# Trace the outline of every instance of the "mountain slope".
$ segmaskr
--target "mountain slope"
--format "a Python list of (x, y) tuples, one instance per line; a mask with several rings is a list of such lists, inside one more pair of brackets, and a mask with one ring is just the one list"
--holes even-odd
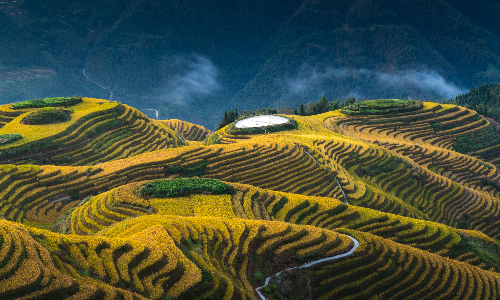
[[(496, 299), (500, 284), (499, 201), (497, 164), (452, 150), (460, 136), (479, 132), (490, 123), (475, 112), (460, 106), (427, 102), (411, 107), (401, 100), (371, 101), (385, 108), (366, 110), (368, 102), (314, 116), (288, 116), (289, 127), (267, 127), (265, 131), (237, 128), (234, 123), (212, 133), (197, 125), (177, 120), (151, 120), (131, 107), (104, 100), (83, 98), (81, 103), (71, 106), (75, 120), (52, 124), (33, 125), (41, 132), (52, 127), (43, 138), (55, 141), (54, 137), (75, 140), (87, 130), (83, 123), (97, 124), (101, 121), (126, 119), (118, 128), (110, 127), (78, 150), (101, 153), (99, 165), (62, 161), (53, 165), (24, 164), (27, 155), (11, 157), (13, 163), (0, 165), (0, 233), (0, 294), (3, 298), (118, 299), (204, 299), (348, 299), (373, 297), (397, 299), (467, 297), (482, 299)], [(12, 129), (24, 127), (19, 120), (35, 112), (53, 110), (33, 107), (18, 113), (12, 108), (21, 104), (2, 106), (3, 133), (16, 134)], [(140, 124), (146, 127), (129, 139), (141, 145), (141, 151), (130, 151), (125, 138), (107, 139), (116, 130), (130, 131)], [(24, 137), (1, 146), (13, 150), (21, 146)], [(129, 151), (121, 157), (105, 154), (114, 148)], [(99, 139), (108, 140), (108, 146), (96, 146)], [(399, 106), (392, 110), (384, 106), (392, 101)], [(185, 146), (177, 136), (191, 137)], [(207, 134), (204, 143), (199, 140), (200, 134)]]
[[(153, 108), (159, 110), (163, 118), (177, 118), (211, 127), (218, 121), (216, 115), (235, 107), (246, 109), (274, 106), (297, 106), (303, 101), (315, 100), (323, 94), (330, 98), (354, 96), (360, 98), (402, 97), (423, 98), (451, 98), (473, 86), (500, 80), (500, 45), (495, 17), (500, 13), (500, 5), (493, 0), (471, 1), (435, 0), (431, 1), (330, 1), (229, 1), (214, 3), (199, 1), (175, 1), (166, 3), (137, 0), (100, 2), (91, 0), (84, 5), (76, 2), (30, 0), (0, 4), (0, 24), (6, 29), (0, 36), (5, 47), (0, 72), (0, 90), (3, 103), (60, 95), (69, 96), (83, 94), (100, 98), (113, 96), (137, 108)], [(84, 68), (89, 79), (81, 74)]]

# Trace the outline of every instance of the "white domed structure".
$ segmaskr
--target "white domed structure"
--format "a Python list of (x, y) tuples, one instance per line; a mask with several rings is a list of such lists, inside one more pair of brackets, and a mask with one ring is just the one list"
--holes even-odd
[(283, 124), (288, 122), (290, 121), (286, 118), (280, 116), (272, 115), (258, 115), (260, 116), (255, 116), (244, 119), (237, 122), (236, 121), (235, 127), (240, 129), (243, 128), (264, 127), (265, 126)]

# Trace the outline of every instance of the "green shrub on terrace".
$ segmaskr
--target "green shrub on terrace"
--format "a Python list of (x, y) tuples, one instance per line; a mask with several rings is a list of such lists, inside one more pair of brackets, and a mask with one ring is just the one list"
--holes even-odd
[(360, 115), (383, 114), (392, 114), (404, 112), (417, 110), (423, 108), (423, 103), (417, 100), (384, 99), (380, 99), (376, 100), (369, 100), (361, 102), (356, 103), (345, 107), (340, 112), (347, 115)]
[(39, 110), (31, 112), (22, 119), (22, 123), (28, 125), (34, 125), (51, 124), (65, 122), (71, 120), (70, 114), (74, 112), (71, 110), (67, 110), (60, 108), (46, 107)]
[(136, 192), (141, 196), (146, 197), (163, 198), (181, 196), (195, 192), (208, 192), (214, 194), (235, 194), (235, 189), (229, 185), (214, 179), (190, 178), (179, 178), (181, 179), (165, 180), (161, 180), (157, 179), (146, 183), (140, 186)]
[(220, 144), (221, 142), (219, 135), (216, 133), (212, 133), (205, 138), (204, 145), (209, 145)]
[(13, 104), (11, 108), (14, 109), (37, 108), (48, 107), (58, 107), (62, 106), (66, 107), (75, 105), (83, 101), (81, 97), (77, 96), (75, 97), (59, 97), (51, 98), (37, 99), (26, 101), (21, 102)]
[(4, 135), (0, 135), (0, 145), (2, 145), (6, 144), (11, 143), (18, 140), (22, 138), (23, 137), (19, 134), (2, 134)]

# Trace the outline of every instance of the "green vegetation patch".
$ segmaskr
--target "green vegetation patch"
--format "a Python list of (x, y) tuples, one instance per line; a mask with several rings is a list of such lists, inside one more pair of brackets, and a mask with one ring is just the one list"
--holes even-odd
[(70, 114), (74, 112), (71, 110), (67, 110), (60, 108), (46, 107), (39, 110), (31, 112), (22, 119), (22, 123), (28, 125), (33, 125), (52, 124), (64, 122), (71, 120)]
[(0, 135), (0, 145), (4, 145), (10, 143), (11, 143), (18, 140), (22, 138), (23, 137), (19, 134), (2, 134), (4, 135)]
[(496, 272), (500, 272), (500, 255), (496, 245), (492, 243), (487, 243), (476, 238), (469, 236), (465, 234), (460, 234), (461, 242), (451, 248), (450, 257), (454, 259), (461, 255), (468, 253), (473, 253), (479, 258), (480, 262), (485, 264), (487, 269), (493, 268)]
[(458, 136), (454, 145), (454, 150), (460, 153), (464, 154), (488, 148), (500, 144), (500, 132), (492, 125), (491, 125), (483, 129), (467, 134)]
[(380, 99), (376, 100), (369, 100), (361, 102), (356, 103), (345, 107), (341, 110), (341, 113), (352, 116), (356, 115), (389, 114), (400, 113), (409, 111), (413, 111), (418, 110), (423, 108), (423, 103), (417, 100), (386, 99)]
[(288, 299), (294, 300), (303, 299), (315, 299), (317, 286), (311, 286), (311, 282), (314, 277), (314, 272), (308, 269), (300, 268), (302, 269), (287, 270), (283, 271), (279, 276), (274, 276), (270, 279), (269, 284), (261, 289), (261, 291), (269, 300)]
[(63, 106), (66, 107), (75, 105), (83, 101), (81, 97), (77, 96), (78, 97), (59, 97), (49, 98), (37, 99), (16, 103), (11, 106), (12, 109), (39, 108), (46, 107), (59, 107)]
[(143, 197), (165, 198), (172, 197), (183, 196), (194, 193), (207, 192), (213, 194), (234, 194), (236, 191), (232, 186), (214, 179), (190, 178), (179, 178), (181, 179), (165, 180), (158, 179), (146, 183), (140, 186), (137, 190), (138, 194)]
[(219, 135), (217, 133), (213, 133), (209, 135), (205, 138), (204, 145), (209, 145), (220, 144), (221, 142)]

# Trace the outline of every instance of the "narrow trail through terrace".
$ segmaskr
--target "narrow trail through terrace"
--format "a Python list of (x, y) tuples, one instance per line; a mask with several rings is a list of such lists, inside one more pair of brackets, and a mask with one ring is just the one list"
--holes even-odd
[[(335, 175), (333, 175), (343, 195), (347, 205), (348, 204), (349, 204), (345, 193), (338, 179)], [(308, 151), (304, 150), (304, 152), (310, 156), (315, 162), (317, 164), (319, 163), (316, 160)]]
[(275, 276), (279, 276), (282, 272), (289, 270), (304, 268), (307, 268), (322, 262), (334, 260), (341, 258), (346, 257), (350, 255), (356, 250), (359, 245), (359, 242), (354, 238), (348, 235), (345, 235), (348, 237), (353, 241), (354, 245), (348, 252), (334, 256), (321, 259), (310, 262), (298, 267), (294, 267), (283, 270), (271, 276), (266, 278), (265, 283), (264, 285), (255, 289), (262, 300), (266, 300), (267, 298), (259, 291), (263, 288), (268, 285), (271, 278)]

